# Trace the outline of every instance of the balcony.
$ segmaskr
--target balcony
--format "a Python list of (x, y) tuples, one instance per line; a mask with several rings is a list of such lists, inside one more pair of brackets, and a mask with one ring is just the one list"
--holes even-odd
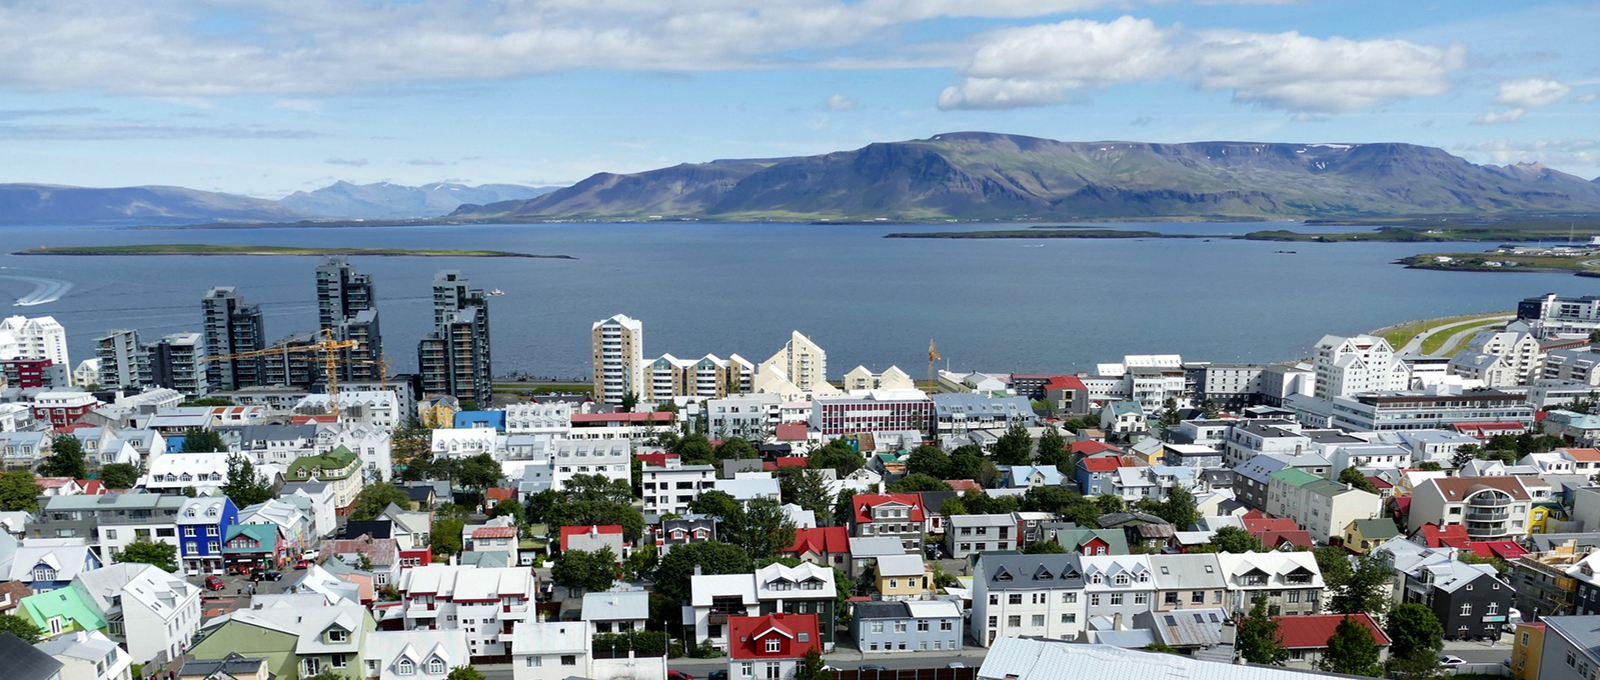
[(709, 623), (713, 625), (726, 625), (730, 617), (741, 616), (747, 616), (746, 611), (742, 609), (736, 610), (719, 610), (712, 610), (709, 615)]

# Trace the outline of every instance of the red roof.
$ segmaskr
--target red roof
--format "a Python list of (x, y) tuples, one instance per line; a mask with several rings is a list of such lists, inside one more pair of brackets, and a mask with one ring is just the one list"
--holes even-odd
[(1600, 449), (1590, 448), (1569, 448), (1561, 449), (1566, 452), (1568, 457), (1575, 461), (1584, 461), (1591, 462), (1600, 461)]
[[(804, 657), (811, 650), (821, 651), (818, 618), (816, 614), (790, 614), (776, 613), (763, 616), (729, 617), (728, 622), (728, 631), (730, 646), (729, 658), (736, 660), (755, 660), (798, 659)], [(766, 652), (766, 641), (775, 638), (781, 641), (778, 652)]]
[(471, 534), (471, 538), (476, 539), (501, 538), (514, 538), (517, 534), (517, 527), (482, 527), (474, 530)]
[(84, 495), (102, 495), (106, 493), (106, 489), (100, 480), (77, 480), (78, 484), (84, 489)]
[(1298, 547), (1313, 548), (1314, 544), (1307, 530), (1269, 530), (1263, 531), (1256, 535), (1262, 542), (1264, 546), (1270, 549), (1278, 549), (1286, 543)]
[[(1279, 624), (1279, 637), (1286, 649), (1321, 649), (1326, 648), (1337, 627), (1347, 615), (1335, 614), (1302, 616), (1281, 616), (1273, 617)], [(1354, 620), (1367, 627), (1373, 638), (1380, 647), (1390, 645), (1390, 639), (1372, 620), (1366, 613), (1348, 615)]]
[(1245, 529), (1252, 534), (1267, 531), (1294, 531), (1300, 528), (1292, 518), (1281, 518), (1261, 516), (1251, 517), (1247, 516), (1241, 520)]
[(1393, 484), (1379, 477), (1373, 476), (1367, 476), (1364, 478), (1374, 485), (1374, 487), (1380, 490), (1389, 489), (1393, 488)]
[(295, 415), (291, 417), (291, 425), (301, 425), (323, 423), (337, 423), (338, 417), (332, 414), (321, 414), (319, 415)]
[(916, 522), (925, 521), (925, 515), (919, 494), (913, 493), (896, 493), (894, 494), (859, 494), (853, 497), (853, 503), (855, 511), (855, 518), (858, 523), (869, 523), (873, 521), (867, 510), (884, 503), (895, 502), (910, 506), (909, 520)]
[(1123, 466), (1120, 457), (1112, 456), (1104, 456), (1102, 457), (1089, 457), (1081, 460), (1081, 464), (1083, 468), (1091, 472), (1104, 472), (1113, 471)]
[(795, 456), (778, 458), (773, 461), (763, 462), (763, 469), (766, 471), (772, 471), (786, 467), (806, 467), (809, 462), (808, 458)]
[(1102, 452), (1111, 451), (1122, 454), (1122, 450), (1114, 446), (1098, 441), (1089, 440), (1085, 441), (1073, 442), (1070, 446), (1071, 452), (1084, 455), (1091, 455)]
[(644, 423), (648, 422), (669, 423), (674, 420), (675, 414), (671, 412), (651, 412), (639, 413), (628, 413), (573, 414), (570, 421), (575, 425), (579, 424), (622, 423)]
[(982, 487), (974, 480), (959, 479), (957, 480), (945, 480), (952, 490), (959, 492), (964, 492), (968, 490), (982, 490)]
[(777, 441), (803, 441), (807, 439), (807, 423), (790, 423), (778, 425), (775, 429), (775, 436)]
[(1430, 548), (1452, 547), (1459, 548), (1468, 548), (1471, 542), (1464, 525), (1447, 525), (1441, 529), (1438, 525), (1431, 523), (1423, 524), (1418, 530), (1422, 535), (1426, 546)]
[(42, 488), (59, 488), (76, 482), (76, 480), (70, 477), (37, 477), (34, 481)]
[(569, 537), (576, 535), (592, 534), (598, 534), (602, 535), (611, 534), (622, 535), (622, 529), (621, 525), (584, 525), (582, 526), (569, 526), (560, 528), (560, 546), (563, 551), (567, 549)]
[(1496, 557), (1508, 561), (1512, 561), (1519, 557), (1528, 553), (1526, 549), (1512, 541), (1475, 541), (1466, 546), (1475, 554), (1482, 558)]
[(492, 505), (492, 502), (496, 502), (513, 499), (515, 495), (515, 490), (507, 488), (488, 488), (485, 492), (486, 505)]
[(831, 553), (849, 553), (849, 537), (847, 527), (824, 527), (823, 528), (795, 529), (795, 543), (781, 552), (792, 553), (797, 555), (809, 552), (818, 554)]
[(1493, 434), (1509, 433), (1514, 434), (1519, 434), (1526, 431), (1526, 426), (1516, 422), (1495, 422), (1493, 423), (1458, 423), (1453, 426), (1458, 432), (1479, 438), (1486, 438)]
[(1073, 389), (1083, 391), (1087, 391), (1086, 387), (1078, 377), (1069, 375), (1060, 375), (1051, 377), (1045, 386), (1046, 391), (1058, 389)]
[(680, 459), (679, 454), (666, 452), (635, 454), (635, 458), (639, 459), (642, 463), (657, 467), (666, 467), (669, 460), (676, 460)]
[(1396, 514), (1400, 516), (1408, 516), (1412, 498), (1409, 496), (1397, 496), (1394, 500), (1396, 504)]

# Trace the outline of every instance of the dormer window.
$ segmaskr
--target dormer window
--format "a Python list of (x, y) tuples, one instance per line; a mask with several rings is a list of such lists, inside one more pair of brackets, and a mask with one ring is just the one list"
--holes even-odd
[(343, 629), (335, 628), (327, 630), (327, 638), (330, 643), (343, 643), (347, 641), (349, 637), (349, 633)]
[(1138, 582), (1144, 583), (1149, 581), (1149, 573), (1140, 573), (1137, 578)]
[(427, 668), (427, 673), (435, 675), (443, 675), (447, 670), (445, 662), (437, 657), (435, 657), (429, 660)]
[(396, 674), (404, 676), (415, 675), (415, 664), (409, 659), (402, 658), (396, 665)]
[(1105, 581), (1103, 575), (1097, 573), (1090, 576), (1090, 582), (1094, 584), (1101, 584)]
[(773, 638), (768, 638), (765, 642), (765, 651), (768, 653), (777, 653), (781, 651), (781, 640), (775, 637)]
[(1129, 578), (1127, 574), (1123, 573), (1119, 573), (1114, 578), (1114, 584), (1120, 586), (1124, 586), (1129, 584)]

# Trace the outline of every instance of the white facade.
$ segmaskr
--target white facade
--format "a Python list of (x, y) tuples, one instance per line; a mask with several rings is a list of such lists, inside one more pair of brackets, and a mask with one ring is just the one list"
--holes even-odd
[(592, 628), (588, 621), (531, 622), (519, 624), (511, 636), (512, 676), (513, 680), (564, 680), (570, 677), (590, 677)]
[[(826, 384), (826, 351), (796, 329), (787, 343), (770, 358), (759, 365), (763, 370), (770, 366), (779, 370), (795, 387), (804, 392), (811, 393), (821, 386)], [(832, 392), (832, 386), (828, 385), (828, 391)]]
[(575, 475), (602, 475), (612, 480), (631, 482), (631, 444), (626, 441), (588, 441), (558, 440), (553, 442), (554, 452), (551, 458), (553, 462), (552, 488), (558, 491), (564, 489), (567, 482)]
[(645, 514), (686, 514), (690, 503), (704, 491), (712, 489), (717, 481), (715, 465), (683, 465), (677, 458), (666, 460), (666, 467), (645, 464), (641, 474), (644, 509)]
[(218, 490), (226, 481), (230, 454), (226, 452), (210, 452), (206, 453), (168, 453), (154, 457), (149, 465), (149, 472), (139, 481), (142, 487), (154, 493), (181, 494), (186, 487), (192, 487), (202, 494), (210, 495)]
[(1511, 324), (1501, 331), (1480, 331), (1465, 344), (1468, 351), (1500, 357), (1511, 376), (1512, 384), (1526, 384), (1543, 373), (1543, 354), (1538, 341), (1526, 324), (1520, 322)]
[(1410, 376), (1406, 365), (1395, 357), (1393, 348), (1383, 338), (1367, 335), (1348, 337), (1326, 335), (1315, 346), (1314, 366), (1316, 377), (1313, 396), (1326, 400), (1368, 392), (1407, 389), (1410, 385)]
[(766, 441), (781, 421), (781, 400), (777, 394), (753, 394), (707, 400), (705, 408), (709, 436), (713, 439), (741, 438), (757, 442)]
[(0, 360), (15, 359), (48, 359), (55, 365), (71, 371), (68, 355), (66, 332), (60, 324), (51, 316), (33, 317), (13, 316), (0, 320)]
[[(323, 426), (317, 432), (315, 450), (317, 454), (327, 453), (341, 446), (357, 454), (361, 460), (362, 478), (369, 483), (378, 481), (390, 482), (393, 472), (391, 428), (370, 424), (342, 422)], [(381, 394), (393, 397), (392, 393), (382, 392), (371, 392), (366, 394)]]
[[(390, 430), (403, 424), (405, 420), (401, 404), (396, 393), (386, 390), (348, 390), (340, 389), (338, 402), (341, 421), (362, 423)], [(297, 413), (306, 414), (331, 413), (330, 397), (325, 394), (311, 394), (301, 399), (292, 409)]]
[(465, 458), (483, 454), (494, 454), (500, 449), (500, 441), (505, 437), (492, 428), (464, 428), (460, 429), (433, 429), (431, 437), (431, 449), (434, 457)]
[(133, 660), (130, 655), (99, 631), (80, 632), (40, 643), (35, 647), (63, 664), (55, 677), (59, 680), (130, 680)]
[(532, 606), (535, 594), (534, 574), (526, 568), (487, 568), (435, 564), (415, 567), (402, 571), (400, 583), (405, 630), (433, 627), (440, 630), (466, 630), (471, 656), (501, 656), (513, 653), (511, 639), (515, 630), (534, 621)]
[(506, 406), (506, 433), (511, 434), (545, 434), (560, 437), (566, 436), (571, 429), (572, 404), (556, 401), (555, 403), (517, 403)]
[(595, 388), (594, 395), (597, 400), (612, 406), (620, 405), (624, 396), (630, 392), (642, 400), (648, 390), (645, 373), (646, 364), (643, 358), (642, 322), (623, 315), (617, 315), (592, 324), (592, 353)]
[(201, 589), (183, 579), (152, 566), (142, 570), (138, 576), (124, 586), (121, 593), (122, 614), (129, 653), (135, 662), (145, 663), (164, 653), (166, 659), (174, 659), (186, 652), (200, 628), (201, 618)]
[(366, 677), (381, 680), (444, 680), (455, 667), (470, 665), (469, 648), (465, 632), (461, 630), (428, 630), (382, 631), (374, 630), (366, 634), (362, 651), (366, 666)]

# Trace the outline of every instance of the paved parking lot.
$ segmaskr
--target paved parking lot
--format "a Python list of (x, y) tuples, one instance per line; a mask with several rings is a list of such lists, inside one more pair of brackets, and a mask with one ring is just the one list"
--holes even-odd
[(202, 597), (203, 621), (214, 617), (249, 605), (252, 584), (256, 588), (255, 592), (263, 594), (276, 594), (285, 592), (301, 577), (305, 574), (304, 570), (289, 569), (282, 572), (282, 579), (278, 581), (251, 582), (248, 576), (240, 575), (220, 575), (226, 587), (218, 591), (204, 590), (204, 576), (191, 576), (186, 579), (203, 590)]

